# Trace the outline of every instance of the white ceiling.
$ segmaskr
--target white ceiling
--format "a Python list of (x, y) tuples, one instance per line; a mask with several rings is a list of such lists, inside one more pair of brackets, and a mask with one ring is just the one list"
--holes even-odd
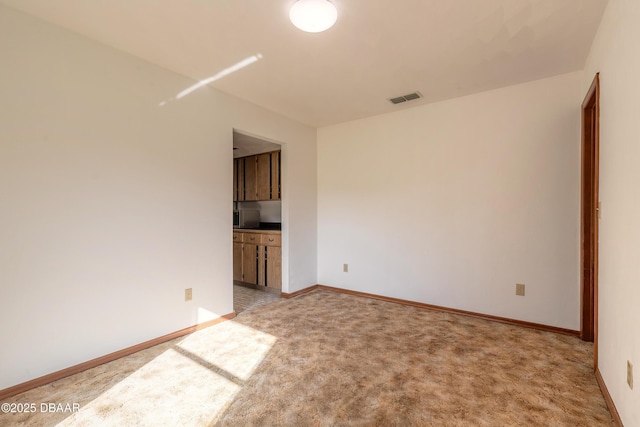
[[(216, 88), (312, 126), (323, 126), (582, 69), (607, 0), (332, 0), (338, 9), (338, 21), (329, 31), (315, 34), (301, 32), (288, 21), (288, 9), (294, 0), (0, 0), (4, 4), (44, 19), (198, 81), (214, 75), (249, 57), (260, 54), (261, 59), (212, 83)], [(386, 99), (419, 90), (425, 98), (395, 106)]]

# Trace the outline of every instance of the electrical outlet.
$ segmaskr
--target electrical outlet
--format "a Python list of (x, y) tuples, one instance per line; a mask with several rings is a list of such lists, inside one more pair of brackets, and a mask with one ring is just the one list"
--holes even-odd
[(185, 301), (191, 301), (192, 299), (192, 288), (189, 288), (185, 289)]
[(632, 388), (633, 390), (633, 366), (631, 362), (629, 361), (627, 361), (627, 382), (631, 390)]
[(343, 264), (343, 272), (346, 272), (344, 273), (348, 272), (348, 264), (344, 263), (346, 264)]
[(519, 296), (525, 296), (525, 285), (523, 284), (516, 284), (516, 295)]

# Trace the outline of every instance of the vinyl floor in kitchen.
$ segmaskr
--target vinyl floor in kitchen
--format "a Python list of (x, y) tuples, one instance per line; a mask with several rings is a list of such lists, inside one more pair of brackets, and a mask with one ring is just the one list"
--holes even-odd
[(281, 299), (279, 294), (267, 291), (247, 288), (247, 287), (234, 284), (233, 288), (234, 290), (234, 310), (237, 314), (255, 307), (267, 304)]

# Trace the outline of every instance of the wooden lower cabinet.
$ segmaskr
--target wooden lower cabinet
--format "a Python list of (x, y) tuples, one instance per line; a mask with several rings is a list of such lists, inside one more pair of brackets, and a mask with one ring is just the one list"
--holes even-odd
[(242, 265), (243, 247), (243, 243), (233, 241), (233, 281), (242, 281)]
[(282, 278), (281, 274), (282, 268), (282, 262), (281, 247), (269, 246), (265, 246), (265, 286), (275, 289), (281, 290), (281, 284)]
[(272, 233), (267, 234), (240, 232), (234, 232), (233, 255), (233, 276), (235, 280), (266, 287), (277, 290), (281, 290), (282, 272), (281, 235)]
[(259, 262), (258, 258), (259, 250), (259, 246), (254, 244), (246, 243), (243, 244), (242, 267), (242, 281), (247, 283), (258, 284), (258, 270)]

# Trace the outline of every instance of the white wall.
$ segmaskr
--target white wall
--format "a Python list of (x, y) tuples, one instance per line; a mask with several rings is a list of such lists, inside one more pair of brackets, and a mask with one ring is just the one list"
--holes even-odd
[[(599, 368), (625, 426), (640, 426), (640, 191), (640, 170), (638, 163), (640, 151), (640, 4), (637, 0), (610, 0), (588, 59), (582, 89), (582, 97), (586, 94), (596, 72), (600, 72), (601, 87), (600, 144), (600, 198), (602, 205), (599, 246), (599, 324)], [(626, 384), (626, 360), (633, 361), (635, 370), (635, 387), (632, 391)]]
[[(316, 283), (316, 134), (315, 130), (206, 87), (180, 100), (158, 106), (195, 82), (6, 7), (0, 7), (0, 310), (0, 389), (232, 312), (232, 129), (240, 129), (283, 143), (284, 290), (293, 291)], [(184, 288), (193, 287), (194, 302), (184, 303)]]
[[(319, 129), (318, 134), (318, 277), (321, 284), (572, 329), (579, 330), (579, 225), (580, 87), (583, 75), (579, 72)], [(526, 297), (515, 297), (515, 283), (526, 284)], [(349, 273), (342, 272), (343, 263), (349, 263)]]

